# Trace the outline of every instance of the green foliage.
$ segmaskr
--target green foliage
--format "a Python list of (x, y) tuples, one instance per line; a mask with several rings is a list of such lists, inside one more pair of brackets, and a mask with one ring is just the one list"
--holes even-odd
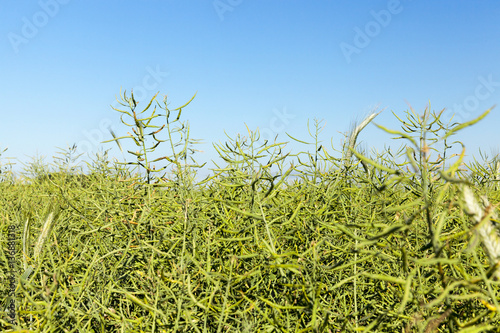
[[(51, 168), (35, 162), (25, 171), (29, 182), (10, 185), (0, 196), (2, 223), (0, 262), (0, 280), (8, 278), (7, 226), (15, 222), (23, 232), (16, 299), (19, 328), (33, 331), (104, 332), (134, 331), (155, 332), (307, 332), (445, 332), (470, 332), (493, 331), (500, 325), (496, 258), (487, 242), (493, 235), (483, 227), (496, 221), (495, 209), (484, 197), (479, 208), (468, 207), (475, 202), (466, 188), (485, 195), (494, 203), (500, 201), (497, 189), (491, 185), (498, 175), (497, 159), (464, 165), (464, 149), (460, 143), (446, 141), (465, 126), (444, 123), (439, 114), (426, 109), (422, 116), (409, 109), (398, 130), (377, 126), (403, 143), (399, 149), (370, 154), (357, 152), (356, 141), (362, 128), (378, 114), (372, 114), (348, 134), (339, 159), (334, 157), (318, 138), (324, 126), (319, 120), (309, 132), (312, 141), (290, 138), (313, 148), (313, 152), (285, 153), (286, 142), (259, 142), (259, 133), (247, 129), (247, 136), (228, 136), (228, 141), (214, 145), (221, 158), (212, 175), (197, 183), (194, 175), (199, 166), (192, 158), (194, 141), (189, 138), (189, 124), (180, 121), (181, 107), (170, 112), (165, 99), (158, 107), (166, 113), (149, 112), (156, 97), (141, 111), (136, 111), (137, 100), (124, 94), (121, 101), (130, 110), (119, 110), (124, 124), (131, 127), (133, 132), (109, 141), (132, 140), (138, 148), (133, 162), (110, 162), (106, 152), (97, 154), (86, 175), (74, 174), (71, 168)], [(171, 153), (159, 158), (150, 157), (163, 141)], [(8, 285), (0, 285), (3, 306), (7, 306)], [(2, 330), (10, 327), (6, 312), (0, 316)], [(127, 168), (128, 164), (146, 171), (146, 178)], [(152, 164), (162, 161), (167, 163), (156, 169)], [(154, 124), (154, 120), (165, 119), (165, 124)], [(159, 135), (163, 129), (167, 132), (162, 140)], [(71, 154), (62, 153), (70, 163)]]
[(6, 182), (11, 183), (12, 183), (14, 179), (13, 178), (12, 166), (15, 164), (11, 162), (3, 163), (4, 158), (1, 156), (7, 151), (7, 147), (6, 149), (0, 150), (0, 183)]
[[(125, 163), (143, 168), (146, 172), (147, 184), (151, 183), (154, 174), (166, 170), (169, 164), (173, 164), (178, 168), (177, 173), (182, 179), (182, 169), (193, 165), (180, 162), (189, 160), (195, 162), (190, 155), (197, 151), (191, 147), (198, 141), (189, 138), (189, 125), (185, 122), (180, 121), (182, 110), (185, 107), (193, 100), (195, 96), (182, 106), (172, 110), (168, 109), (167, 96), (164, 97), (162, 105), (156, 101), (157, 94), (152, 98), (145, 108), (141, 111), (136, 111), (138, 103), (134, 97), (133, 93), (128, 97), (125, 91), (120, 97), (119, 104), (131, 110), (112, 108), (122, 114), (120, 118), (123, 124), (131, 128), (133, 133), (128, 132), (126, 136), (117, 137), (114, 132), (110, 130), (113, 139), (104, 142), (116, 142), (121, 151), (122, 147), (119, 140), (124, 139), (131, 139), (140, 150), (127, 152), (135, 157), (137, 161)], [(171, 155), (162, 156), (152, 160), (148, 158), (158, 147), (162, 142), (168, 142), (171, 151)], [(156, 113), (156, 104), (153, 108), (150, 114), (143, 114), (149, 110), (155, 101), (160, 109), (164, 110), (165, 114)], [(155, 125), (153, 121), (160, 117), (166, 117), (166, 123), (161, 125)], [(156, 169), (153, 163), (165, 160), (168, 162), (165, 166)], [(165, 128), (167, 131), (168, 137), (164, 140), (160, 140), (160, 134)], [(153, 142), (148, 147), (147, 140), (149, 137)], [(181, 150), (177, 151), (178, 146), (181, 146)], [(147, 134), (148, 130), (153, 130)], [(132, 119), (123, 119), (127, 117)], [(178, 138), (174, 138), (177, 134)]]

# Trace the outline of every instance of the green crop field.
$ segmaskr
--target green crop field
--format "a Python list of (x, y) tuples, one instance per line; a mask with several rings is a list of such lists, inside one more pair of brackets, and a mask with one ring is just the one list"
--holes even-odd
[[(123, 124), (130, 127), (128, 134), (113, 133), (109, 143), (121, 147), (126, 140), (138, 146), (131, 162), (111, 161), (104, 152), (89, 164), (86, 174), (71, 166), (75, 146), (64, 153), (56, 165), (28, 164), (23, 177), (14, 179), (8, 165), (2, 164), (0, 176), (1, 251), (0, 256), (1, 331), (36, 332), (495, 332), (500, 325), (499, 282), (500, 239), (497, 232), (496, 204), (500, 201), (500, 161), (498, 156), (464, 163), (465, 149), (456, 137), (460, 130), (486, 117), (489, 110), (478, 118), (463, 124), (440, 118), (443, 114), (426, 109), (420, 114), (410, 110), (399, 116), (402, 128), (390, 129), (377, 125), (382, 133), (389, 133), (400, 142), (400, 149), (371, 154), (360, 152), (355, 143), (359, 132), (378, 115), (374, 113), (349, 131), (338, 158), (317, 140), (322, 122), (316, 122), (311, 130), (311, 152), (285, 152), (285, 142), (259, 142), (258, 131), (214, 145), (223, 161), (203, 180), (196, 178), (195, 144), (180, 113), (187, 105), (171, 110), (155, 96), (144, 109), (139, 110), (133, 95), (121, 95), (123, 109), (117, 109)], [(158, 159), (149, 157), (160, 148), (171, 153)]]

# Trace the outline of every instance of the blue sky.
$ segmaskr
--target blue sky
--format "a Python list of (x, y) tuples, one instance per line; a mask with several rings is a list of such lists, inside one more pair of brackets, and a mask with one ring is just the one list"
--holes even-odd
[[(211, 143), (227, 141), (224, 131), (233, 138), (237, 133), (246, 134), (245, 124), (252, 130), (259, 128), (265, 137), (278, 134), (281, 140), (290, 141), (285, 132), (303, 140), (308, 140), (307, 120), (324, 119), (326, 126), (320, 137), (326, 147), (340, 149), (343, 136), (353, 121), (361, 119), (377, 105), (386, 109), (376, 119), (376, 123), (398, 130), (399, 124), (390, 111), (402, 117), (409, 104), (420, 114), (430, 101), (432, 110), (447, 108), (447, 116), (455, 112), (457, 121), (469, 121), (500, 101), (500, 3), (485, 1), (303, 1), (239, 0), (178, 1), (156, 0), (144, 1), (43, 0), (39, 1), (4, 1), (0, 3), (0, 98), (0, 148), (9, 148), (3, 156), (17, 158), (17, 169), (36, 155), (45, 156), (48, 163), (59, 149), (76, 144), (80, 152), (94, 154), (100, 147), (111, 148), (110, 155), (122, 157), (115, 145), (97, 143), (111, 138), (106, 129), (109, 125), (121, 136), (129, 130), (120, 123), (119, 114), (110, 108), (121, 89), (132, 90), (145, 101), (159, 91), (161, 96), (167, 94), (172, 108), (183, 104), (197, 92), (196, 98), (183, 112), (183, 120), (189, 120), (192, 137), (205, 140), (197, 161), (204, 162), (217, 158)], [(500, 139), (500, 107), (493, 110), (485, 120), (462, 132), (456, 137), (465, 143), (470, 155), (480, 147), (487, 152), (498, 151)], [(374, 126), (370, 124), (359, 137), (366, 148), (399, 145)], [(307, 148), (291, 143), (288, 147), (293, 153)]]

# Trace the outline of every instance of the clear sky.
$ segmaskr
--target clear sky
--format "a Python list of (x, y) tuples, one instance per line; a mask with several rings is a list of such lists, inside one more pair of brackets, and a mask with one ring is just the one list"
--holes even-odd
[[(325, 119), (326, 125), (321, 137), (327, 147), (339, 149), (345, 133), (353, 121), (361, 119), (377, 105), (386, 109), (375, 121), (387, 127), (398, 129), (399, 125), (391, 111), (402, 117), (409, 104), (420, 114), (430, 101), (432, 110), (447, 108), (448, 117), (455, 112), (457, 121), (469, 121), (500, 101), (500, 3), (492, 1), (392, 1), (207, 0), (203, 1), (54, 0), (0, 2), (0, 148), (9, 148), (3, 157), (14, 157), (24, 162), (40, 154), (50, 163), (57, 149), (77, 144), (79, 151), (94, 154), (100, 147), (111, 148), (111, 156), (121, 156), (115, 144), (97, 144), (112, 137), (106, 129), (109, 125), (120, 136), (129, 130), (120, 123), (119, 114), (110, 108), (121, 89), (133, 90), (145, 101), (159, 91), (161, 96), (167, 94), (172, 107), (180, 106), (196, 93), (195, 100), (184, 110), (183, 119), (189, 120), (192, 137), (205, 140), (198, 162), (209, 161), (217, 156), (211, 143), (227, 141), (224, 131), (231, 136), (246, 133), (245, 123), (252, 130), (259, 128), (265, 137), (278, 134), (282, 140), (290, 141), (285, 132), (303, 140), (308, 140), (307, 120)], [(464, 142), (472, 155), (480, 147), (487, 152), (499, 149), (500, 105), (482, 122), (461, 132), (457, 138)], [(358, 139), (368, 148), (394, 144), (388, 135), (370, 124)], [(290, 144), (292, 152), (305, 147)]]

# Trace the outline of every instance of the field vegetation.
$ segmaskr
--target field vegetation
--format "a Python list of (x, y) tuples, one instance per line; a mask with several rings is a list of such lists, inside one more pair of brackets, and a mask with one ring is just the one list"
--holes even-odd
[[(260, 144), (258, 130), (214, 145), (222, 160), (205, 179), (197, 178), (196, 141), (190, 137), (189, 124), (180, 119), (187, 104), (170, 111), (166, 98), (159, 102), (157, 95), (141, 110), (133, 95), (121, 94), (122, 109), (115, 109), (130, 132), (123, 134), (112, 132), (108, 144), (122, 145), (127, 139), (137, 146), (137, 151), (128, 151), (133, 160), (120, 162), (109, 159), (106, 150), (96, 155), (84, 171), (76, 162), (76, 146), (61, 151), (54, 164), (46, 165), (36, 159), (25, 167), (22, 178), (14, 178), (8, 163), (0, 165), (1, 244), (0, 257), (1, 330), (5, 331), (48, 332), (495, 332), (500, 325), (499, 282), (500, 241), (497, 232), (496, 204), (500, 201), (500, 162), (497, 156), (465, 163), (466, 148), (454, 137), (460, 130), (484, 118), (489, 110), (478, 118), (463, 124), (441, 119), (442, 113), (427, 109), (420, 115), (411, 109), (398, 117), (401, 129), (378, 128), (400, 141), (400, 148), (379, 153), (358, 152), (357, 138), (362, 129), (376, 117), (376, 112), (351, 129), (337, 158), (318, 140), (323, 124), (319, 120), (309, 127), (310, 140), (288, 137), (305, 145), (307, 152), (286, 152), (286, 142), (277, 141)], [(158, 151), (171, 153), (157, 157)]]

